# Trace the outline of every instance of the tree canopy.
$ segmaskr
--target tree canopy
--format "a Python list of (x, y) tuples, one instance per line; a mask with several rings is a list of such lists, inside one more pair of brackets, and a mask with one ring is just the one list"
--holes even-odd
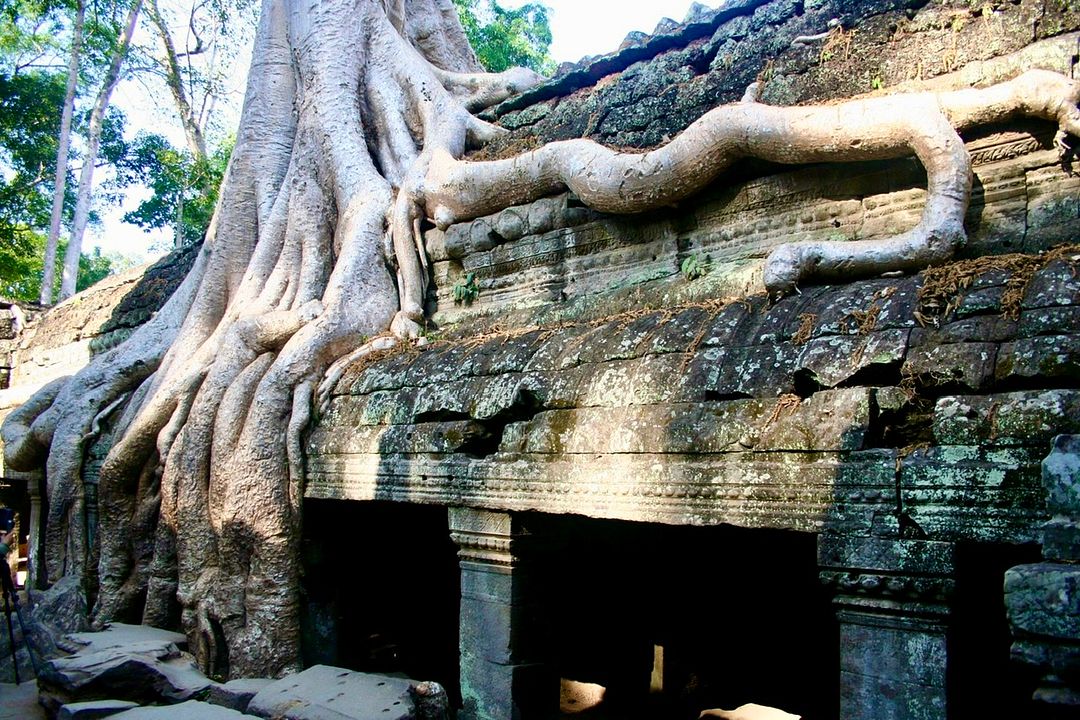
[(140, 132), (129, 146), (126, 154), (116, 162), (117, 183), (121, 185), (142, 182), (152, 191), (152, 195), (123, 216), (123, 221), (137, 225), (147, 230), (172, 228), (175, 235), (174, 245), (179, 246), (202, 240), (209, 225), (217, 200), (219, 187), (234, 145), (233, 138), (227, 138), (203, 158), (187, 149), (177, 149), (163, 136), (152, 133)]
[(549, 9), (541, 3), (530, 2), (516, 9), (503, 8), (496, 0), (453, 0), (466, 35), (480, 62), (488, 72), (501, 72), (513, 67), (523, 67), (548, 75), (555, 67), (549, 52), (552, 38), (549, 22)]
[[(148, 187), (152, 194), (123, 219), (144, 229), (173, 228), (177, 245), (202, 239), (216, 203), (217, 191), (234, 141), (218, 131), (208, 145), (201, 139), (225, 90), (239, 42), (253, 22), (252, 1), (200, 0), (161, 8), (153, 1), (144, 46), (132, 49), (130, 59), (119, 45), (133, 5), (130, 0), (0, 0), (0, 295), (27, 301), (51, 296), (40, 291), (46, 251), (51, 221), (56, 223), (56, 244), (67, 246), (60, 230), (72, 230), (79, 188), (74, 176), (87, 166), (85, 154), (96, 142), (99, 146), (90, 166), (111, 166), (110, 178), (95, 190), (94, 205), (87, 201), (86, 220), (95, 225), (101, 202), (119, 202), (125, 188), (136, 184)], [(170, 89), (174, 108), (165, 107), (199, 143), (185, 149), (173, 148), (163, 135), (143, 132), (128, 141), (126, 117), (106, 102), (99, 121), (94, 122), (88, 108), (119, 51), (124, 54), (120, 75), (140, 75), (149, 86), (158, 78)], [(90, 130), (97, 140), (76, 140), (67, 152), (59, 153), (66, 80), (65, 63), (78, 69), (70, 134), (85, 139)], [(100, 276), (118, 256), (93, 252), (80, 258), (75, 290), (83, 290), (89, 277)], [(172, 35), (178, 25), (185, 29), (178, 43)], [(52, 207), (54, 195), (63, 199), (60, 205)], [(86, 274), (87, 266), (98, 268), (96, 273)], [(57, 161), (64, 165), (57, 176)]]

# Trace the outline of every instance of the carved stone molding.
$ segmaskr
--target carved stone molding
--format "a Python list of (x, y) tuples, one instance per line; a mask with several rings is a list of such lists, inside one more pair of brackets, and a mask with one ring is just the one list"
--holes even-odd
[(953, 543), (886, 538), (856, 538), (823, 534), (819, 539), (820, 582), (836, 591), (835, 602), (839, 608), (856, 609), (879, 614), (922, 618), (947, 617), (948, 605), (955, 591)]
[(827, 570), (820, 573), (821, 584), (833, 589), (839, 594), (869, 598), (898, 599), (910, 601), (946, 602), (955, 591), (955, 581), (950, 578), (884, 573)]
[(521, 520), (507, 513), (501, 513), (469, 508), (453, 507), (449, 509), (451, 537), (459, 549), (458, 555), (461, 560), (499, 566), (510, 567), (515, 564), (523, 544), (527, 542), (528, 532), (523, 526)]

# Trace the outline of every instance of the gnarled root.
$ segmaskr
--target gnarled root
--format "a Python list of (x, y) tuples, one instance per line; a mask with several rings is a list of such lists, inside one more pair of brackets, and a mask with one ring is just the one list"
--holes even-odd
[(964, 239), (963, 220), (969, 199), (972, 178), (969, 158), (957, 131), (1023, 114), (1058, 122), (1060, 135), (1080, 132), (1076, 105), (1080, 85), (1056, 73), (1035, 70), (987, 89), (864, 98), (821, 107), (774, 107), (748, 102), (719, 107), (707, 113), (665, 147), (639, 154), (618, 153), (588, 140), (559, 141), (510, 159), (485, 162), (465, 162), (444, 151), (433, 158), (425, 185), (428, 214), (441, 227), (569, 189), (593, 209), (614, 213), (638, 212), (671, 204), (701, 189), (736, 159), (748, 156), (780, 163), (829, 162), (895, 158), (913, 154), (921, 160), (928, 174), (928, 198), (919, 226), (902, 236), (884, 241), (803, 243), (778, 249), (766, 261), (765, 282), (770, 292), (788, 292), (801, 282), (876, 274), (897, 269), (910, 270), (946, 260)]

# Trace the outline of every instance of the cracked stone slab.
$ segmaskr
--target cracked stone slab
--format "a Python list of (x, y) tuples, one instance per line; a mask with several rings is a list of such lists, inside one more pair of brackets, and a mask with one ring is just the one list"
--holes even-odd
[(233, 710), (204, 702), (192, 700), (180, 704), (167, 706), (141, 707), (130, 710), (111, 716), (117, 720), (236, 720), (253, 717)]
[(316, 665), (302, 672), (279, 680), (267, 686), (257, 693), (249, 705), (248, 713), (261, 717), (285, 720), (412, 720), (418, 717), (409, 690), (412, 684), (409, 680), (379, 675), (362, 673), (324, 665)]
[(77, 702), (106, 699), (130, 700), (142, 704), (161, 702), (183, 702), (206, 690), (212, 683), (196, 667), (191, 656), (181, 651), (178, 644), (186, 645), (186, 638), (180, 634), (144, 626), (125, 625), (117, 623), (98, 633), (72, 633), (68, 638), (84, 646), (69, 657), (54, 659), (45, 664), (39, 676), (42, 703), (55, 714), (61, 705)]

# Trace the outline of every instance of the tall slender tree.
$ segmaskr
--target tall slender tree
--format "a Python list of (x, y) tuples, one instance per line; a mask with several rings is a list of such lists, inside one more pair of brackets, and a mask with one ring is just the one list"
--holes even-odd
[(83, 154), (75, 213), (71, 233), (65, 254), (60, 292), (61, 301), (75, 294), (83, 237), (89, 219), (90, 203), (93, 188), (93, 177), (106, 116), (112, 94), (121, 77), (121, 70), (126, 59), (136, 27), (143, 0), (133, 0), (128, 11), (120, 33), (110, 55), (109, 65), (103, 78), (90, 116), (87, 134), (87, 146)]
[(68, 161), (71, 141), (72, 117), (74, 113), (75, 96), (78, 84), (86, 6), (85, 0), (76, 0), (76, 10), (71, 43), (68, 56), (67, 81), (58, 142), (52, 207), (49, 232), (44, 252), (43, 268), (39, 301), (43, 305), (51, 305), (54, 297), (55, 271), (57, 251), (59, 243), (65, 203), (66, 184), (69, 167)]

